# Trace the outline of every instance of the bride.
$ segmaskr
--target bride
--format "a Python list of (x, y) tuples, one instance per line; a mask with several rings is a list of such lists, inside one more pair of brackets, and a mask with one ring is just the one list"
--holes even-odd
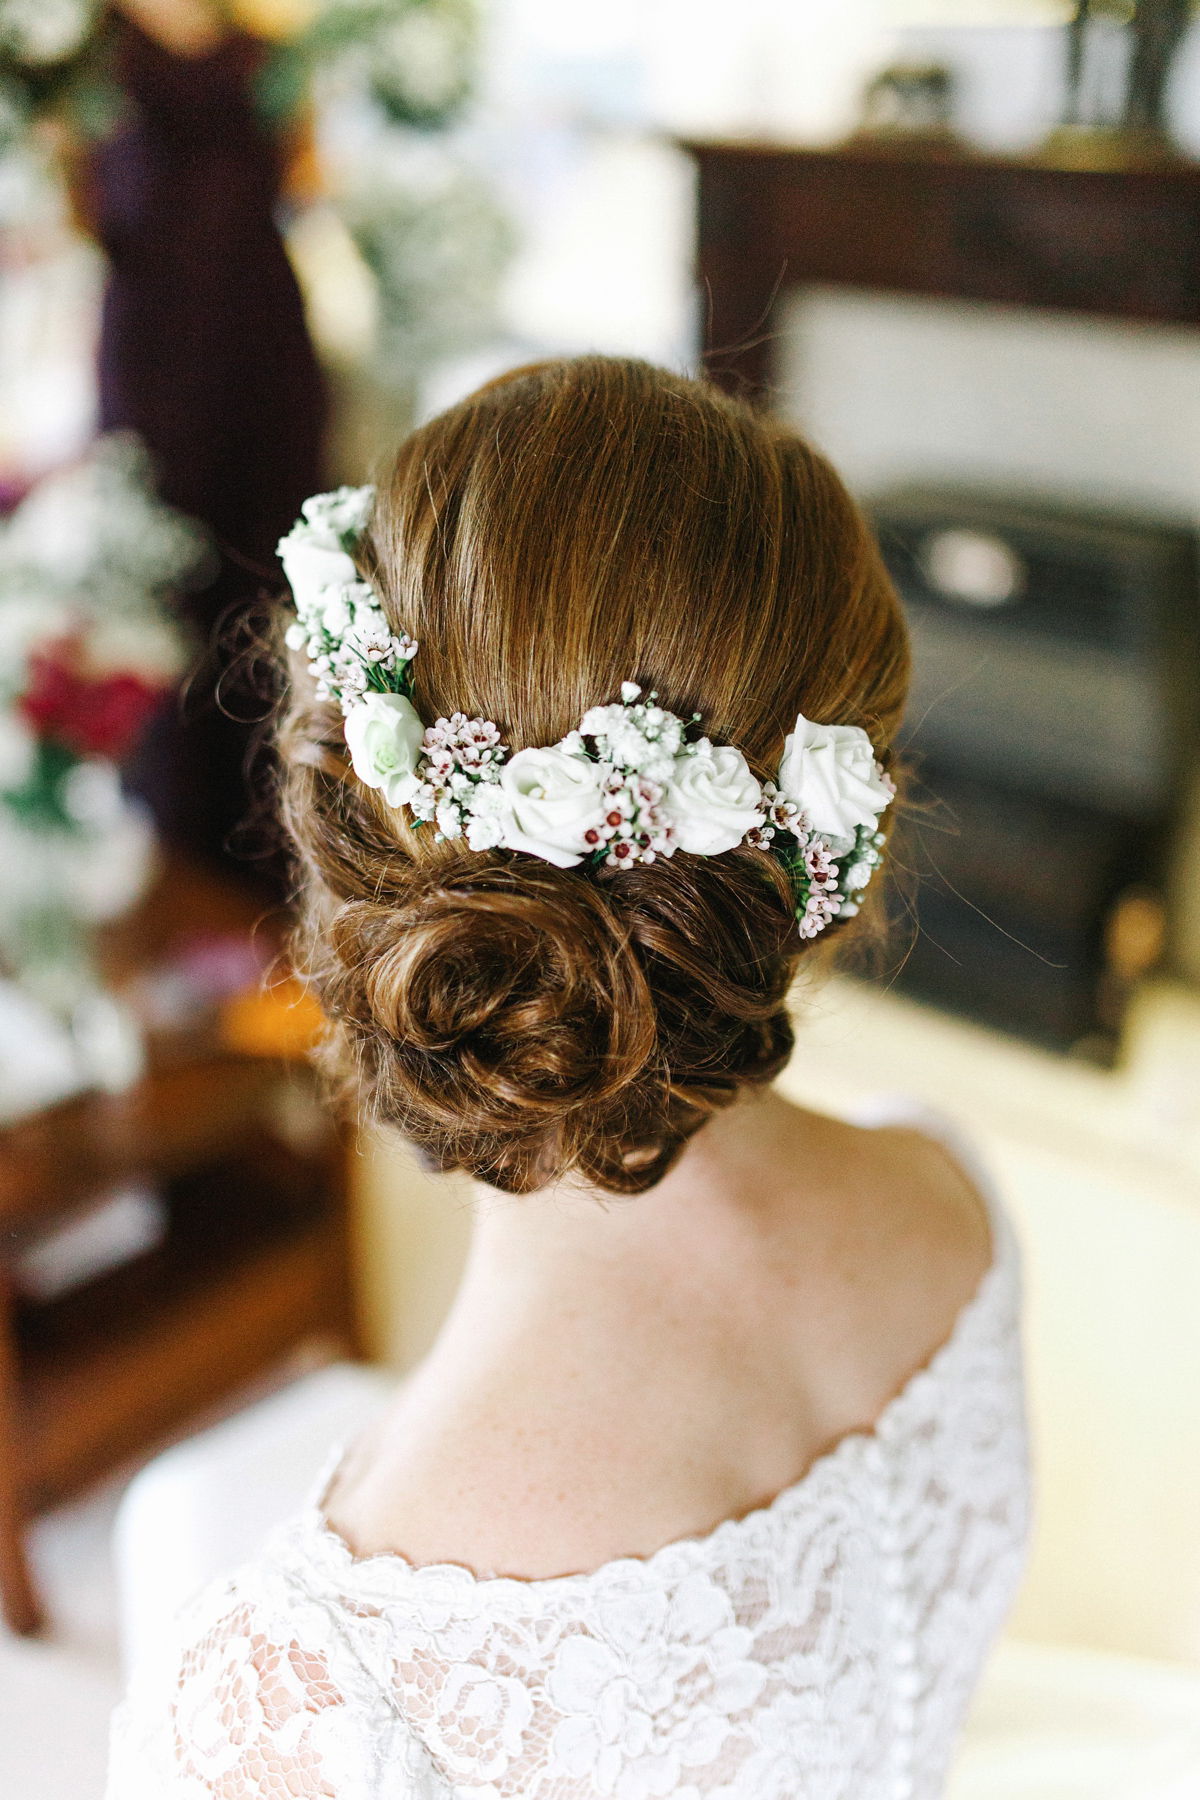
[(477, 1223), (467, 1274), (439, 1340), (378, 1423), (334, 1463), (308, 1509), (279, 1528), (258, 1558), (185, 1608), (173, 1661), (142, 1673), (116, 1720), (109, 1800), (215, 1796), (222, 1800), (585, 1800), (784, 1800), (938, 1795), (977, 1671), (1011, 1599), (1022, 1563), (1028, 1512), (1015, 1249), (1007, 1221), (940, 1138), (910, 1123), (850, 1124), (790, 1106), (771, 1089), (793, 1046), (786, 997), (803, 963), (870, 921), (891, 811), (888, 747), (903, 709), (908, 655), (899, 607), (864, 526), (832, 469), (796, 436), (699, 384), (632, 362), (589, 357), (518, 370), (412, 434), (383, 487), (318, 497), (281, 548), (296, 604), (279, 741), (301, 908), (297, 955), (331, 1022), (326, 1053), (374, 1118), (397, 1126), (431, 1166), (474, 1176)]

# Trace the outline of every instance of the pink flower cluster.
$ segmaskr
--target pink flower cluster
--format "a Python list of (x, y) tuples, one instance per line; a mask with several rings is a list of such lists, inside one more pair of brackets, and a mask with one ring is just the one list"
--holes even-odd
[(767, 781), (762, 787), (763, 800), (767, 815), (767, 824), (753, 828), (745, 835), (744, 843), (759, 848), (768, 848), (777, 832), (788, 833), (801, 842), (809, 832), (808, 821), (797, 805), (783, 798), (775, 783)]
[(816, 937), (839, 914), (843, 897), (838, 889), (839, 868), (831, 859), (828, 846), (824, 839), (812, 833), (802, 844), (802, 856), (806, 880), (799, 879), (799, 870), (794, 878), (797, 894), (796, 918), (799, 935), (804, 938)]
[(462, 712), (456, 712), (449, 719), (441, 718), (425, 732), (424, 744), (430, 768), (448, 778), (455, 767), (475, 773), (499, 759), (494, 753), (504, 751), (498, 727), (489, 720), (469, 719)]
[(410, 803), (416, 818), (428, 822), (436, 821), (441, 836), (456, 837), (462, 834), (467, 804), (480, 784), (495, 784), (507, 752), (495, 723), (456, 712), (449, 719), (441, 718), (424, 732), (424, 753), (420, 769), (423, 780)]
[(833, 861), (828, 841), (812, 830), (807, 815), (792, 802), (783, 798), (775, 784), (768, 781), (762, 788), (768, 823), (747, 833), (745, 842), (759, 848), (769, 848), (777, 833), (790, 834), (796, 841), (796, 852), (786, 856), (796, 896), (795, 914), (801, 938), (813, 938), (826, 928), (841, 910), (844, 897), (839, 889), (839, 866)]
[(584, 833), (585, 841), (597, 855), (607, 847), (603, 860), (604, 866), (618, 868), (632, 866), (637, 863), (652, 864), (658, 856), (671, 856), (675, 848), (672, 829), (660, 810), (665, 791), (662, 785), (633, 770), (614, 768), (604, 781), (602, 789), (607, 809), (600, 825)]

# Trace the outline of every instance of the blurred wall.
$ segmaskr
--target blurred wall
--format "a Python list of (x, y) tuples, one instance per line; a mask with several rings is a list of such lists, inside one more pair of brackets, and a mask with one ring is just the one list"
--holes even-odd
[(360, 1313), (365, 1348), (370, 1358), (403, 1373), (415, 1365), (431, 1346), (458, 1284), (470, 1239), (470, 1182), (459, 1176), (431, 1177), (422, 1171), (412, 1150), (393, 1134), (365, 1130), (361, 1135), (351, 1177)]
[(783, 308), (777, 365), (778, 407), (818, 441), (853, 487), (862, 492), (902, 480), (977, 482), (1099, 503), (1164, 510), (1200, 522), (1200, 332), (980, 304), (810, 288), (790, 295)]

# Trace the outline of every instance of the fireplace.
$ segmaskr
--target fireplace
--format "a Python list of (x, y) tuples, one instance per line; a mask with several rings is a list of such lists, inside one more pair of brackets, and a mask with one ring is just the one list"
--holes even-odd
[(913, 691), (900, 743), (911, 771), (911, 798), (899, 828), (893, 909), (904, 958), (895, 977), (905, 991), (1052, 1046), (1110, 1060), (1130, 985), (1158, 958), (1165, 931), (1165, 879), (1200, 708), (1196, 535), (1186, 526), (964, 490), (911, 488), (879, 495), (867, 507), (909, 618), (914, 660)]

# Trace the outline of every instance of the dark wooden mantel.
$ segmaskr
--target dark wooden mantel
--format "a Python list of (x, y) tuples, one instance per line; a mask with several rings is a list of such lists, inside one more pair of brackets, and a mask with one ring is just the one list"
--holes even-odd
[(839, 284), (861, 289), (976, 300), (1186, 326), (1200, 325), (1200, 165), (1115, 171), (1068, 171), (1031, 163), (982, 157), (901, 155), (876, 149), (807, 150), (749, 143), (686, 141), (699, 169), (698, 275), (705, 306), (705, 363), (712, 377), (731, 390), (765, 397), (771, 381), (771, 311), (780, 292), (801, 284)]

